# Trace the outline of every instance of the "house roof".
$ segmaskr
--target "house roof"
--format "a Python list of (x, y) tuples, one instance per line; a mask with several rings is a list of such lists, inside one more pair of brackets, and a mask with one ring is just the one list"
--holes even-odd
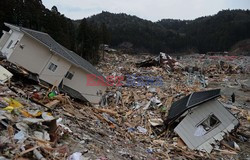
[(94, 74), (99, 77), (102, 77), (105, 82), (106, 80), (101, 73), (97, 71), (95, 67), (86, 60), (81, 57), (74, 52), (69, 50), (58, 43), (48, 34), (43, 32), (41, 32), (26, 28), (22, 27), (19, 27), (11, 24), (5, 23), (6, 26), (12, 29), (19, 30), (17, 31), (22, 31), (23, 33), (28, 35), (35, 39), (47, 47), (52, 51), (70, 62), (78, 67), (82, 68), (83, 69), (92, 74)]
[(185, 112), (189, 109), (190, 109), (199, 105), (210, 100), (218, 97), (219, 95), (220, 97), (220, 89), (215, 89), (213, 90), (203, 91), (199, 92), (195, 92), (177, 101), (172, 104), (170, 109), (169, 112), (168, 116), (165, 122), (167, 124), (168, 124), (174, 120), (175, 120)]
[(59, 90), (70, 95), (72, 97), (76, 99), (84, 101), (88, 101), (81, 93), (67, 86), (62, 84), (62, 85), (59, 86)]

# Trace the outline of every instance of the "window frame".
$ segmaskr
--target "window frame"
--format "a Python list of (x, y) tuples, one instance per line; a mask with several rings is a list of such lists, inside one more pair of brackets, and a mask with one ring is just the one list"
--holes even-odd
[(7, 49), (11, 49), (10, 48), (14, 41), (12, 40), (11, 39), (8, 45), (7, 44)]
[(55, 72), (58, 66), (52, 62), (51, 61), (48, 67), (48, 71), (49, 70), (53, 72)]
[(72, 79), (74, 76), (74, 72), (72, 72), (68, 71), (65, 76), (65, 78), (70, 79), (68, 80), (72, 80)]
[[(198, 126), (202, 125), (203, 127), (206, 131), (206, 133), (206, 134), (211, 131), (217, 127), (222, 123), (218, 117), (213, 113), (210, 113), (207, 117), (200, 121), (195, 127), (197, 128)], [(208, 120), (210, 118), (211, 120), (211, 117), (215, 117), (217, 121), (217, 123), (215, 125), (211, 126), (212, 125), (208, 126), (209, 128), (207, 131), (205, 128), (205, 126), (203, 125), (202, 124)]]

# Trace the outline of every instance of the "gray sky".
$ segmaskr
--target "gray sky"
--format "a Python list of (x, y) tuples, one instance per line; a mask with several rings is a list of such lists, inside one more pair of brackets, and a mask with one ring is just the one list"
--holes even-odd
[(131, 15), (135, 15), (141, 18), (150, 20), (155, 21), (165, 18), (182, 19), (194, 19), (202, 16), (215, 14), (219, 11), (223, 9), (250, 9), (250, 0), (42, 0), (45, 6), (50, 9), (53, 5), (57, 6), (58, 10), (67, 17), (74, 19), (81, 19), (92, 15), (97, 14), (103, 11), (108, 11), (114, 13), (126, 13)]

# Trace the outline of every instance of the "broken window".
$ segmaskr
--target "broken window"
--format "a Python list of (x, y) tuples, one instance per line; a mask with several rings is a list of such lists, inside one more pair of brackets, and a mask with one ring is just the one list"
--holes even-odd
[(215, 128), (221, 123), (219, 119), (213, 114), (210, 114), (209, 116), (196, 126), (197, 128), (194, 134), (196, 136), (202, 136), (209, 132), (210, 131)]
[(216, 127), (221, 123), (219, 119), (213, 114), (212, 114), (208, 116), (209, 117), (205, 119), (200, 125), (202, 125), (206, 131), (209, 131)]
[(51, 62), (50, 63), (50, 64), (48, 68), (50, 70), (54, 72), (57, 68), (57, 65)]
[(65, 76), (65, 78), (69, 79), (70, 80), (73, 78), (74, 74), (75, 73), (71, 72), (68, 71)]
[(13, 40), (11, 40), (7, 47), (7, 49), (9, 49), (13, 42)]

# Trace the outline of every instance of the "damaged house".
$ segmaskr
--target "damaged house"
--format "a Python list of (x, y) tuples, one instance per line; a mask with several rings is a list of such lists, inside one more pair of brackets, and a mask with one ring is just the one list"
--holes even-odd
[(220, 88), (215, 90), (203, 91), (199, 92), (195, 92), (173, 103), (169, 111), (169, 114), (166, 121), (165, 121), (167, 125), (175, 123), (179, 124), (173, 129), (177, 133), (190, 149), (194, 149), (208, 152), (209, 154), (213, 148), (212, 144), (215, 144), (216, 141), (222, 140), (224, 135), (228, 133), (238, 126), (239, 122), (230, 111), (225, 108), (216, 98), (220, 96)]
[[(59, 89), (78, 99), (87, 100), (92, 103), (98, 103), (102, 97), (101, 93), (104, 93), (106, 89), (106, 79), (95, 68), (87, 61), (72, 51), (69, 50), (58, 43), (49, 35), (45, 33), (5, 23), (5, 27), (6, 26), (10, 28), (10, 32), (3, 31), (3, 34), (0, 40), (0, 51), (2, 55), (6, 57), (9, 62), (19, 65), (31, 72), (38, 75), (41, 82), (47, 83), (51, 85), (59, 87)], [(100, 79), (99, 86), (91, 86), (87, 85), (87, 79), (89, 75), (94, 75)]]

